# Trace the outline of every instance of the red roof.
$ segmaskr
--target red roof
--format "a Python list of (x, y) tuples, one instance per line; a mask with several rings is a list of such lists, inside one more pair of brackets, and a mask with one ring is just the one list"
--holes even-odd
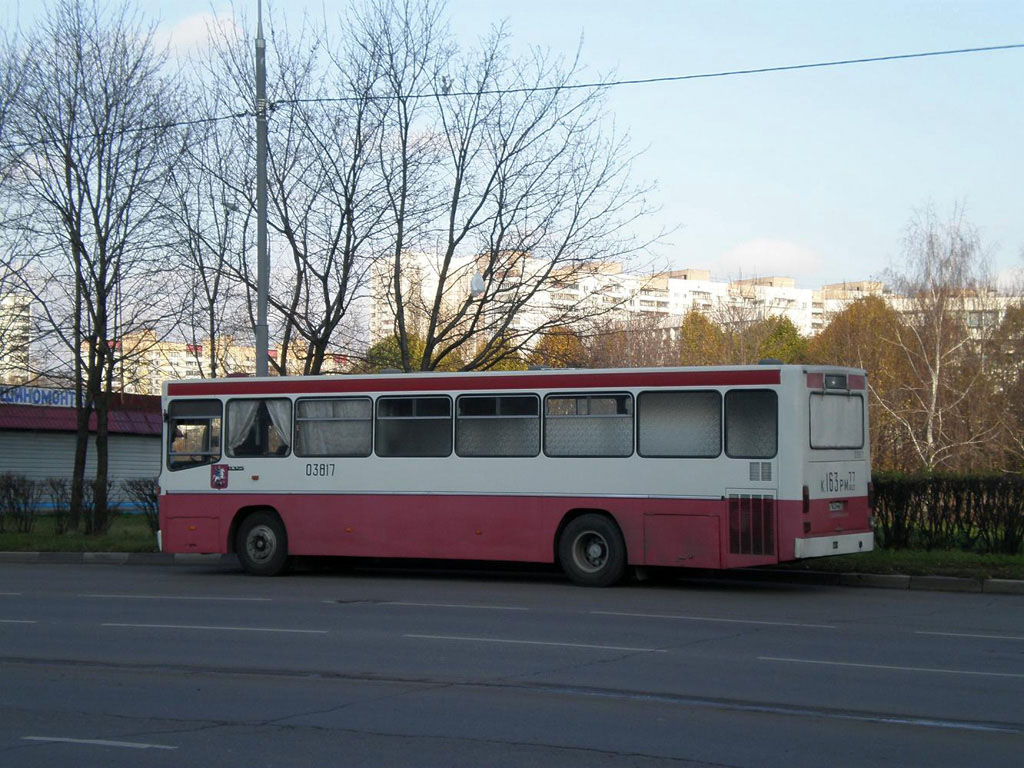
[[(116, 396), (109, 414), (108, 425), (109, 433), (148, 435), (160, 435), (162, 430), (162, 418), (160, 408), (160, 398), (155, 396)], [(68, 407), (40, 406), (9, 404), (0, 404), (0, 430), (18, 430), (76, 432), (76, 409)], [(94, 413), (90, 419), (90, 432), (96, 432), (96, 417)]]

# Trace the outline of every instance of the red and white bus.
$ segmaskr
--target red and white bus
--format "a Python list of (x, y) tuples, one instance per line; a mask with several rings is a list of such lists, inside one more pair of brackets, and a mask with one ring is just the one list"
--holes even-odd
[(282, 571), (291, 555), (454, 559), (558, 563), (575, 583), (602, 586), (618, 582), (629, 566), (673, 566), (716, 569), (763, 565), (803, 558), (872, 550), (873, 544), (869, 499), (870, 470), (866, 376), (862, 369), (771, 364), (733, 367), (401, 374), (287, 378), (236, 378), (166, 382), (163, 387), (164, 443), (160, 490), (161, 549), (173, 553), (236, 553), (246, 571), (269, 576)]

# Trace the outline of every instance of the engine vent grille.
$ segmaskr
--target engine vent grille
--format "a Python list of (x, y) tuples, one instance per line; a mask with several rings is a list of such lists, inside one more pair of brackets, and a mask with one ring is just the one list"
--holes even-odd
[(751, 462), (749, 466), (749, 479), (754, 482), (763, 481), (772, 481), (772, 464), (769, 462)]
[(728, 495), (730, 554), (761, 555), (771, 555), (775, 553), (774, 516), (774, 498), (770, 495), (738, 493)]

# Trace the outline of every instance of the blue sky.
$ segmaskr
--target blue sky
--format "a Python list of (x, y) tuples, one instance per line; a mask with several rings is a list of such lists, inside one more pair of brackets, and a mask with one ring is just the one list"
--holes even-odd
[[(943, 217), (960, 203), (979, 230), (994, 271), (1004, 272), (1024, 266), (1024, 49), (1010, 51), (652, 85), (625, 86), (611, 90), (608, 107), (618, 129), (628, 131), (643, 154), (634, 167), (637, 179), (657, 182), (650, 201), (660, 209), (643, 233), (674, 229), (656, 255), (673, 266), (703, 268), (722, 278), (786, 274), (803, 286), (874, 277), (900, 262), (903, 233), (914, 211), (930, 204)], [(645, 78), (1024, 42), (1024, 3), (1019, 0), (900, 1), (838, 0), (756, 2), (752, 0), (448, 0), (451, 24), (467, 45), (499, 20), (506, 20), (516, 46), (538, 45), (571, 56), (582, 39), (582, 59), (588, 75), (615, 74), (616, 79)], [(182, 39), (211, 4), (203, 0), (148, 0), (139, 4)], [(42, 3), (23, 0), (0, 12), (0, 22), (29, 21)], [(319, 13), (336, 5), (328, 0), (288, 0), (289, 13)], [(253, 18), (256, 0), (236, 4)]]

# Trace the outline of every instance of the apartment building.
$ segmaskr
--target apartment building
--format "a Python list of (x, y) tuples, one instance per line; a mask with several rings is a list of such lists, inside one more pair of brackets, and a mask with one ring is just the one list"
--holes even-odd
[(0, 385), (15, 385), (27, 383), (32, 377), (30, 365), (31, 317), (32, 297), (21, 293), (8, 292), (0, 296)]

